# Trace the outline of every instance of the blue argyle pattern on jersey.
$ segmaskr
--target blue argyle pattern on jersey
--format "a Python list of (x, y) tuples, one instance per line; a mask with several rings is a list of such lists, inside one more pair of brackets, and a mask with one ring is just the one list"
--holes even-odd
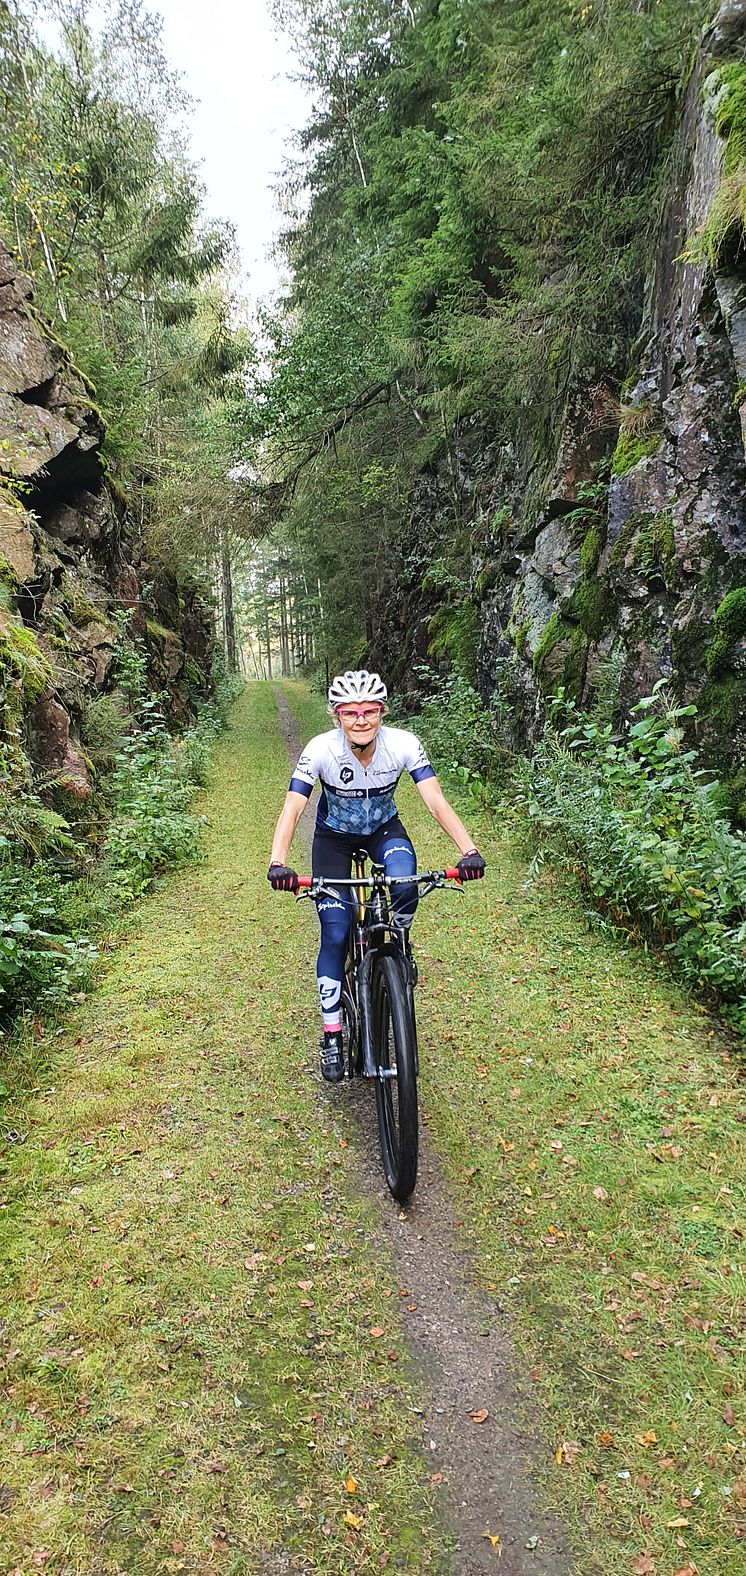
[[(323, 823), (332, 830), (347, 833), (367, 835), (392, 818), (396, 813), (394, 798), (395, 785), (388, 791), (368, 796), (348, 795), (337, 795), (325, 784), (324, 794)], [(320, 820), (322, 810), (320, 804)]]

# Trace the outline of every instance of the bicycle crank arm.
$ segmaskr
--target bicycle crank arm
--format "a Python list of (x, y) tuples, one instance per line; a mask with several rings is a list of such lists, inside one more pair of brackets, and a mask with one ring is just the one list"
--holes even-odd
[(397, 1077), (397, 1070), (394, 1068), (378, 1066), (376, 1075), (379, 1080), (396, 1079)]

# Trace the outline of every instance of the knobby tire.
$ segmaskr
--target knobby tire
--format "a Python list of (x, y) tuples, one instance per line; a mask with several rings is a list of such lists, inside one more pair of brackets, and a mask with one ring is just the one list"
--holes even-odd
[(416, 1182), (418, 1158), (418, 1120), (416, 1066), (417, 1058), (414, 1019), (399, 962), (393, 955), (383, 955), (376, 960), (372, 980), (373, 1020), (377, 1058), (380, 1066), (394, 1068), (397, 1075), (395, 1079), (376, 1079), (376, 1098), (381, 1156), (388, 1187), (398, 1201), (403, 1202), (412, 1194)]

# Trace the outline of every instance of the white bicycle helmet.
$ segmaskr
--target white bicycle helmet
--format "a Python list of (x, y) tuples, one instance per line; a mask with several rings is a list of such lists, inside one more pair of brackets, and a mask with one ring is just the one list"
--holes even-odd
[(331, 711), (335, 711), (339, 706), (349, 703), (368, 701), (383, 705), (387, 699), (387, 689), (379, 675), (365, 670), (348, 671), (334, 677), (328, 691), (328, 700)]

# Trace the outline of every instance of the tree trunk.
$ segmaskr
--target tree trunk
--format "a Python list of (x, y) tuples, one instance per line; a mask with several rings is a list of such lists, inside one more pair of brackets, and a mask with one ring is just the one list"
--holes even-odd
[(226, 659), (229, 671), (234, 672), (238, 669), (231, 566), (230, 555), (227, 540), (224, 536), (221, 548), (221, 570), (224, 632)]

